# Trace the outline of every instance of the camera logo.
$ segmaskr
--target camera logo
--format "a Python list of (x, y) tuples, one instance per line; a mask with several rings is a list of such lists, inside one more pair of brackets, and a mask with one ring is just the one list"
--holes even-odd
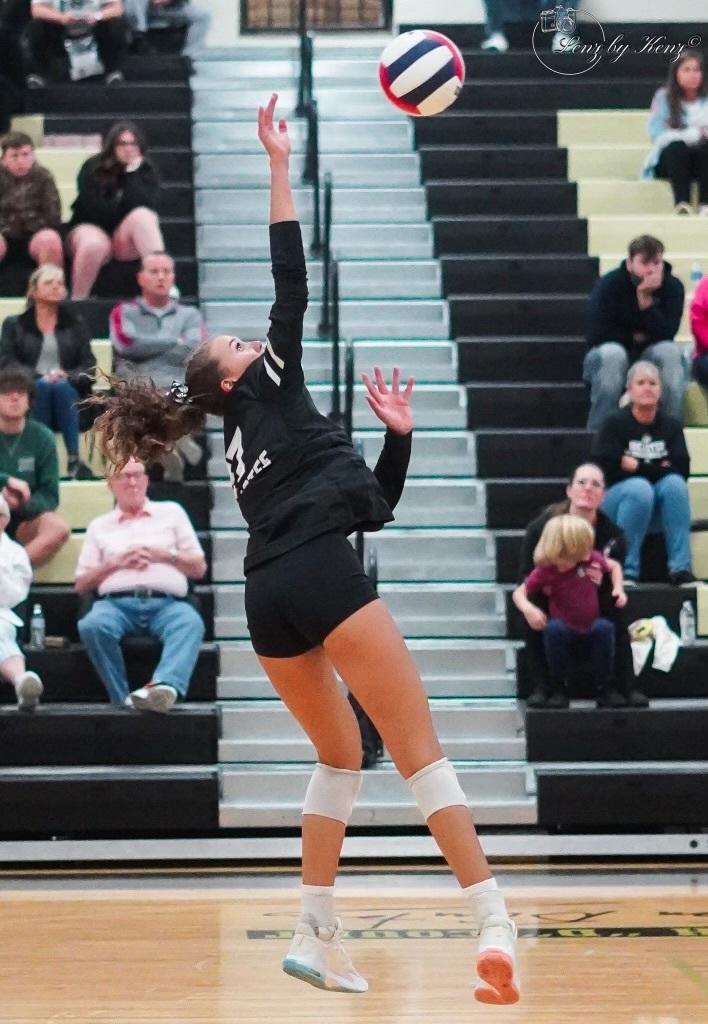
[(540, 25), (542, 33), (559, 32), (570, 34), (575, 33), (577, 25), (576, 10), (571, 7), (567, 7), (563, 5), (556, 5), (554, 9), (544, 10), (540, 11)]

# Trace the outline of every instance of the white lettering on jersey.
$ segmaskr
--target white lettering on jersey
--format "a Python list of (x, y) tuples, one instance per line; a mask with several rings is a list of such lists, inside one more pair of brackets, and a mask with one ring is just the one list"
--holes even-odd
[(238, 493), (239, 485), (246, 471), (245, 465), (243, 461), (243, 454), (242, 433), (240, 428), (236, 428), (233, 437), (228, 449), (225, 454), (226, 461), (229, 465), (230, 475), (232, 485)]
[(651, 462), (668, 458), (668, 453), (664, 439), (653, 440), (650, 434), (644, 434), (640, 440), (630, 440), (628, 446), (628, 454), (641, 462)]
[(241, 488), (241, 493), (246, 489), (254, 477), (261, 473), (263, 469), (271, 465), (271, 461), (267, 454), (267, 450), (263, 450), (254, 462), (253, 466), (245, 479)]

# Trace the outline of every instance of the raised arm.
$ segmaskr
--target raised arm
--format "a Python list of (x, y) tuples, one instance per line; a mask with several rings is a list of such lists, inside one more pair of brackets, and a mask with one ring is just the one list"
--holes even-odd
[(402, 494), (410, 459), (413, 425), (413, 419), (409, 402), (415, 381), (410, 377), (404, 390), (400, 390), (400, 372), (397, 367), (393, 368), (391, 390), (387, 386), (380, 367), (374, 367), (374, 384), (366, 373), (361, 375), (368, 392), (366, 398), (374, 413), (387, 427), (383, 448), (373, 472), (383, 491), (390, 508), (394, 510)]
[(289, 177), (290, 142), (285, 120), (281, 118), (275, 127), (274, 116), (277, 94), (273, 94), (267, 106), (258, 110), (258, 135), (269, 157), (271, 182), (270, 205), (270, 241), (272, 268), (275, 287), (275, 301), (270, 312), (271, 326), (269, 330), (264, 362), (266, 376), (271, 385), (283, 391), (290, 386), (301, 386), (303, 379), (301, 366), (303, 321), (308, 299), (306, 268), (301, 233), (294, 204)]

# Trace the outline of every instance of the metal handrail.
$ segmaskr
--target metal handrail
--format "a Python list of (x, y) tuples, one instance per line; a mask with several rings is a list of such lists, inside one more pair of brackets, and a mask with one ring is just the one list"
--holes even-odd
[(319, 133), (318, 108), (317, 101), (311, 97), (306, 108), (307, 129), (306, 152), (302, 179), (304, 184), (312, 184), (313, 206), (313, 232), (310, 250), (313, 255), (319, 255), (322, 248), (320, 218), (320, 180), (319, 157)]
[(338, 424), (342, 424), (341, 398), (340, 387), (340, 345), (339, 322), (339, 287), (338, 264), (336, 260), (332, 260), (330, 267), (329, 287), (331, 298), (332, 313), (329, 331), (331, 342), (331, 372), (332, 380), (330, 417)]
[(330, 272), (332, 252), (331, 247), (333, 190), (333, 182), (331, 172), (327, 172), (324, 176), (323, 217), (323, 233), (321, 250), (322, 260), (322, 281), (321, 318), (318, 327), (319, 336), (326, 336), (330, 329)]
[(353, 414), (354, 392), (354, 351), (351, 339), (348, 339), (346, 344), (345, 353), (345, 375), (344, 428), (349, 438), (353, 436)]
[(314, 48), (312, 34), (307, 31), (307, 17), (306, 0), (300, 0), (298, 24), (300, 59), (298, 97), (295, 111), (296, 115), (301, 117), (305, 115), (307, 105), (312, 96), (312, 64)]

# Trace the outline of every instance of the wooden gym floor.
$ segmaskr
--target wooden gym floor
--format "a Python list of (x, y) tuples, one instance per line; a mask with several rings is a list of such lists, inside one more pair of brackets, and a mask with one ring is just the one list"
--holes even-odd
[(523, 1001), (515, 1008), (486, 1007), (472, 1000), (474, 938), (469, 937), (470, 921), (449, 877), (437, 871), (416, 874), (348, 873), (341, 877), (339, 903), (353, 960), (370, 982), (369, 994), (356, 996), (320, 992), (285, 976), (279, 969), (297, 908), (297, 877), (291, 874), (179, 873), (77, 875), (0, 875), (0, 1023), (9, 1024), (317, 1024), (461, 1024), (474, 1021), (506, 1024), (708, 1024), (708, 879), (702, 866), (674, 871), (538, 871), (501, 869), (499, 875), (518, 926)]

